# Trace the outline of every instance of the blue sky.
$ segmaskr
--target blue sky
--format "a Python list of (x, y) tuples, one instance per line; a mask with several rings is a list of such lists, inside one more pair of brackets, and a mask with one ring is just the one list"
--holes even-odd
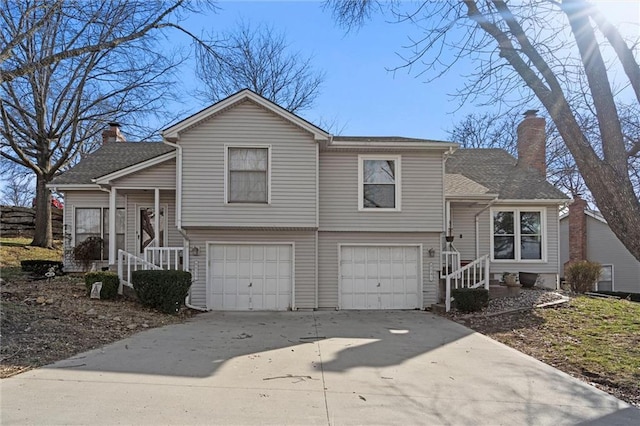
[[(303, 1), (293, 2), (266, 2), (222, 1), (218, 13), (190, 18), (183, 25), (198, 35), (203, 30), (223, 31), (232, 29), (237, 22), (244, 21), (256, 25), (262, 23), (272, 25), (276, 30), (285, 32), (292, 50), (299, 51), (305, 56), (313, 55), (313, 66), (326, 73), (326, 79), (313, 109), (300, 113), (311, 122), (335, 122), (344, 134), (386, 136), (394, 135), (435, 139), (447, 139), (446, 130), (472, 110), (472, 106), (452, 114), (458, 104), (447, 95), (459, 86), (460, 76), (454, 72), (430, 84), (424, 84), (424, 78), (417, 78), (403, 69), (393, 73), (386, 70), (404, 63), (397, 55), (408, 42), (408, 36), (420, 34), (412, 24), (390, 24), (378, 15), (358, 30), (347, 33), (336, 25), (329, 11), (323, 11), (320, 2)], [(194, 100), (188, 107), (197, 110), (204, 106)], [(464, 72), (464, 66), (457, 71)], [(186, 78), (190, 83), (195, 80)]]
[[(285, 33), (292, 50), (301, 52), (303, 56), (313, 55), (313, 65), (326, 73), (326, 79), (313, 109), (300, 113), (303, 117), (313, 122), (335, 122), (333, 133), (356, 135), (387, 136), (391, 135), (446, 140), (450, 129), (469, 113), (481, 111), (477, 106), (470, 104), (459, 107), (459, 101), (451, 96), (465, 81), (463, 75), (474, 69), (474, 64), (468, 60), (459, 63), (444, 76), (426, 84), (427, 76), (416, 77), (418, 67), (409, 73), (406, 68), (393, 72), (387, 71), (404, 63), (397, 54), (410, 54), (403, 46), (410, 44), (410, 37), (420, 38), (420, 31), (413, 23), (388, 23), (389, 17), (375, 16), (362, 27), (349, 33), (337, 26), (328, 10), (323, 10), (321, 1), (225, 1), (219, 2), (220, 9), (215, 13), (192, 17), (183, 24), (193, 33), (200, 34), (204, 31), (222, 32), (233, 29), (240, 20), (254, 25), (267, 24)], [(614, 23), (622, 20), (640, 23), (640, 0), (595, 0)], [(193, 99), (183, 106), (191, 113), (207, 106)], [(196, 81), (187, 65), (184, 74), (187, 88)], [(633, 29), (639, 37), (640, 26)]]

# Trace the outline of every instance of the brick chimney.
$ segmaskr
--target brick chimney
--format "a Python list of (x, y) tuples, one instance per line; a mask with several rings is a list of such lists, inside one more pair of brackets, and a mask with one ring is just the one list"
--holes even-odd
[(116, 122), (108, 122), (109, 129), (102, 131), (103, 144), (114, 142), (126, 142), (126, 139), (120, 130), (120, 124)]
[(575, 263), (575, 262), (587, 259), (587, 218), (585, 214), (585, 210), (587, 206), (587, 202), (578, 195), (576, 195), (573, 201), (569, 206), (568, 221), (569, 219), (569, 261), (564, 265)]
[(537, 110), (529, 110), (524, 113), (524, 118), (517, 128), (517, 144), (518, 166), (521, 167), (533, 168), (537, 170), (544, 176), (546, 176), (546, 144), (545, 119), (536, 115)]

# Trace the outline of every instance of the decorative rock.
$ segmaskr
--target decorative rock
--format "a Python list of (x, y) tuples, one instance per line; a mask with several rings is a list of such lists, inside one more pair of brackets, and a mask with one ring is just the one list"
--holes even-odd
[(92, 308), (87, 311), (84, 313), (88, 316), (97, 316), (97, 313), (95, 309)]
[(149, 328), (149, 325), (145, 323), (144, 322), (141, 326), (144, 328)]
[(107, 318), (107, 317), (103, 315), (99, 315), (98, 318), (100, 320), (106, 320)]
[(138, 325), (133, 323), (132, 324), (128, 324), (127, 327), (128, 329), (132, 330), (138, 327)]
[(36, 303), (41, 304), (45, 304), (46, 302), (46, 298), (43, 296), (38, 296), (36, 299)]
[(45, 303), (48, 304), (52, 304), (54, 303), (54, 299), (52, 298), (50, 298), (46, 300)]
[(112, 321), (116, 321), (117, 322), (121, 321), (121, 318), (118, 316), (115, 317), (114, 318), (113, 316)]

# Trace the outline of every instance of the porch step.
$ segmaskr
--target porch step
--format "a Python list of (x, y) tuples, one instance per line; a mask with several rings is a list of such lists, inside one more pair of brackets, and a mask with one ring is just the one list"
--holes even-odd
[(444, 303), (438, 303), (436, 304), (431, 304), (430, 308), (431, 312), (438, 313), (445, 313), (446, 311), (446, 307)]

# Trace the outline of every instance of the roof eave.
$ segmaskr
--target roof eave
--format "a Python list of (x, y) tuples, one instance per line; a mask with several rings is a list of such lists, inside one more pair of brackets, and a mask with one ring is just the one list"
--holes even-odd
[(57, 184), (55, 183), (51, 183), (46, 185), (47, 188), (56, 191), (79, 190), (99, 190), (101, 189), (100, 185), (94, 183), (88, 184), (66, 183), (67, 184), (61, 183)]
[(448, 142), (412, 142), (408, 141), (404, 142), (394, 142), (392, 143), (376, 141), (339, 141), (333, 140), (329, 142), (328, 146), (334, 148), (393, 148), (404, 148), (437, 150), (446, 151), (456, 150), (459, 144)]
[(498, 199), (495, 204), (525, 205), (533, 205), (550, 204), (561, 205), (566, 204), (570, 201), (567, 197), (566, 199)]

